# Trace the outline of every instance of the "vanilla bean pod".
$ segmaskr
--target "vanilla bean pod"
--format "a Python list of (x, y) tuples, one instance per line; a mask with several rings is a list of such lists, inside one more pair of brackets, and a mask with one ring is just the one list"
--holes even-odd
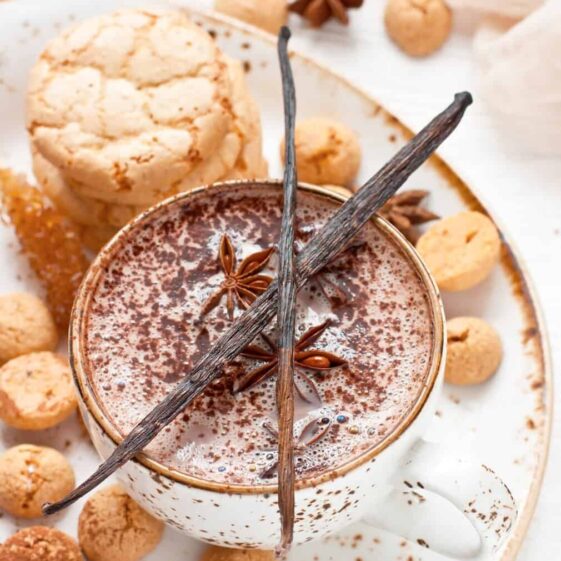
[(277, 557), (284, 558), (289, 550), (293, 540), (295, 509), (295, 476), (293, 435), (294, 413), (294, 339), (296, 312), (296, 273), (294, 248), (296, 200), (297, 182), (295, 144), (295, 125), (296, 109), (295, 88), (287, 50), (290, 31), (284, 26), (279, 34), (278, 53), (282, 78), (285, 124), (285, 168), (283, 184), (283, 209), (279, 247), (278, 298), (277, 317), (278, 333), (278, 373), (276, 391), (276, 398), (279, 422), (278, 453), (278, 497), (281, 520), (281, 541), (277, 550)]

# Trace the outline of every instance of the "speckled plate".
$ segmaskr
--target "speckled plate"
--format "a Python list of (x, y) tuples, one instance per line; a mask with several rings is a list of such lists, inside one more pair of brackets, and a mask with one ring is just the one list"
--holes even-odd
[[(493, 561), (510, 561), (514, 559), (529, 525), (539, 492), (547, 455), (551, 423), (551, 374), (546, 337), (533, 293), (520, 258), (502, 230), (505, 243), (501, 264), (484, 284), (467, 292), (444, 296), (448, 316), (475, 315), (487, 318), (501, 333), (505, 348), (505, 358), (497, 375), (483, 386), (468, 388), (446, 387), (428, 437), (466, 453), (472, 453), (497, 471), (513, 491), (519, 506), (519, 517), (511, 537)], [(46, 41), (74, 20), (136, 2), (52, 0), (48, 2), (14, 0), (0, 3), (0, 164), (30, 174), (30, 161), (24, 124), (24, 95), (28, 70)], [(298, 90), (299, 117), (327, 115), (343, 120), (359, 133), (364, 155), (360, 179), (364, 180), (392, 155), (411, 133), (367, 95), (312, 61), (295, 53), (292, 59)], [(280, 176), (278, 146), (282, 128), (281, 96), (273, 37), (238, 23), (214, 16), (194, 14), (194, 18), (215, 35), (222, 48), (229, 54), (243, 60), (251, 90), (261, 106), (265, 133), (265, 149), (273, 176)], [(297, 549), (291, 557), (296, 561), (433, 561), (441, 558), (431, 551), (359, 524), (336, 536)], [(442, 216), (468, 208), (493, 213), (484, 207), (475, 193), (441, 160), (434, 158), (416, 173), (408, 185), (431, 190), (430, 207)], [(47, 444), (63, 450), (74, 466), (78, 479), (84, 478), (97, 465), (97, 458), (79, 422), (75, 418), (55, 429), (36, 434), (19, 432), (0, 427), (0, 448), (26, 442)], [(0, 292), (37, 287), (17, 250), (17, 244), (9, 228), (0, 226)], [(162, 545), (146, 560), (169, 559), (197, 561), (201, 545), (168, 529)], [(75, 535), (77, 518), (82, 505), (78, 503), (58, 517), (47, 521)], [(23, 524), (5, 515), (0, 521), (0, 540)]]

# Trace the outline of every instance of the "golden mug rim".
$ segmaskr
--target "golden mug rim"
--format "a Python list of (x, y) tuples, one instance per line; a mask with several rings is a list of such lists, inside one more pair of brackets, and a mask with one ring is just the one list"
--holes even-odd
[[(85, 329), (86, 310), (92, 291), (103, 270), (129, 233), (168, 207), (179, 203), (202, 191), (211, 190), (219, 191), (229, 187), (253, 185), (278, 188), (282, 187), (282, 181), (272, 179), (258, 180), (234, 180), (219, 182), (177, 194), (148, 208), (122, 228), (100, 251), (90, 266), (80, 286), (71, 314), (69, 334), (69, 354), (72, 373), (82, 401), (87, 411), (116, 447), (124, 438), (118, 431), (96, 399), (96, 392), (90, 383), (85, 367), (82, 346)], [(428, 293), (434, 330), (433, 345), (429, 370), (425, 383), (414, 405), (396, 428), (379, 443), (343, 464), (318, 475), (298, 480), (296, 484), (297, 490), (314, 487), (342, 476), (369, 462), (401, 437), (411, 426), (424, 408), (435, 386), (443, 365), (445, 350), (445, 322), (444, 309), (438, 288), (428, 269), (415, 249), (394, 226), (376, 214), (371, 219), (405, 254), (417, 271)], [(278, 484), (260, 485), (245, 485), (216, 482), (192, 476), (166, 466), (141, 451), (133, 460), (149, 470), (181, 484), (196, 488), (215, 492), (235, 494), (275, 494), (278, 490)], [(299, 182), (299, 189), (320, 195), (343, 204), (349, 197), (325, 187)]]

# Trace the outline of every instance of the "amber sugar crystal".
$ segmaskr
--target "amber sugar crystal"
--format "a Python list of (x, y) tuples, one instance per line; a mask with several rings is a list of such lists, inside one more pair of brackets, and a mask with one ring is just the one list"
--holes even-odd
[(82, 278), (90, 264), (81, 245), (79, 231), (75, 225), (53, 207), (41, 192), (27, 183), (25, 179), (7, 170), (0, 169), (0, 198), (5, 216), (13, 226), (20, 243), (22, 251), (44, 288), (48, 305), (58, 326), (62, 331), (67, 329), (74, 298)]

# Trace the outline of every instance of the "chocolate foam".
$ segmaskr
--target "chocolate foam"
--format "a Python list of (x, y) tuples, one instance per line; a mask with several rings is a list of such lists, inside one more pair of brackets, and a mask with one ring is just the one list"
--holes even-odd
[[(225, 279), (216, 255), (222, 235), (228, 234), (237, 251), (238, 264), (246, 255), (277, 243), (280, 228), (281, 194), (277, 188), (231, 187), (227, 192), (203, 191), (160, 212), (157, 218), (127, 238), (94, 289), (88, 313), (85, 346), (87, 368), (101, 406), (121, 434), (129, 432), (208, 349), (230, 323), (224, 302), (203, 317), (203, 305)], [(347, 365), (325, 373), (305, 372), (315, 381), (321, 400), (308, 403), (297, 397), (296, 436), (311, 420), (332, 424), (323, 438), (297, 455), (297, 477), (312, 477), (342, 465), (376, 445), (398, 428), (418, 400), (428, 375), (433, 344), (431, 312), (427, 291), (415, 268), (403, 251), (371, 222), (365, 228), (354, 249), (339, 258), (336, 272), (327, 275), (351, 296), (349, 303), (334, 307), (313, 280), (299, 293), (297, 336), (328, 319), (332, 323), (312, 347), (333, 353), (347, 360)], [(262, 474), (276, 459), (276, 441), (263, 426), (268, 420), (275, 427), (275, 375), (253, 389), (233, 394), (233, 379), (260, 364), (241, 356), (225, 370), (224, 375), (155, 439), (146, 451), (156, 461), (187, 474), (211, 481), (250, 485), (272, 482)], [(320, 195), (300, 192), (297, 215), (300, 242), (304, 243), (325, 223), (338, 204)], [(274, 256), (264, 273), (274, 276), (277, 261)], [(274, 325), (268, 333), (275, 338)]]

